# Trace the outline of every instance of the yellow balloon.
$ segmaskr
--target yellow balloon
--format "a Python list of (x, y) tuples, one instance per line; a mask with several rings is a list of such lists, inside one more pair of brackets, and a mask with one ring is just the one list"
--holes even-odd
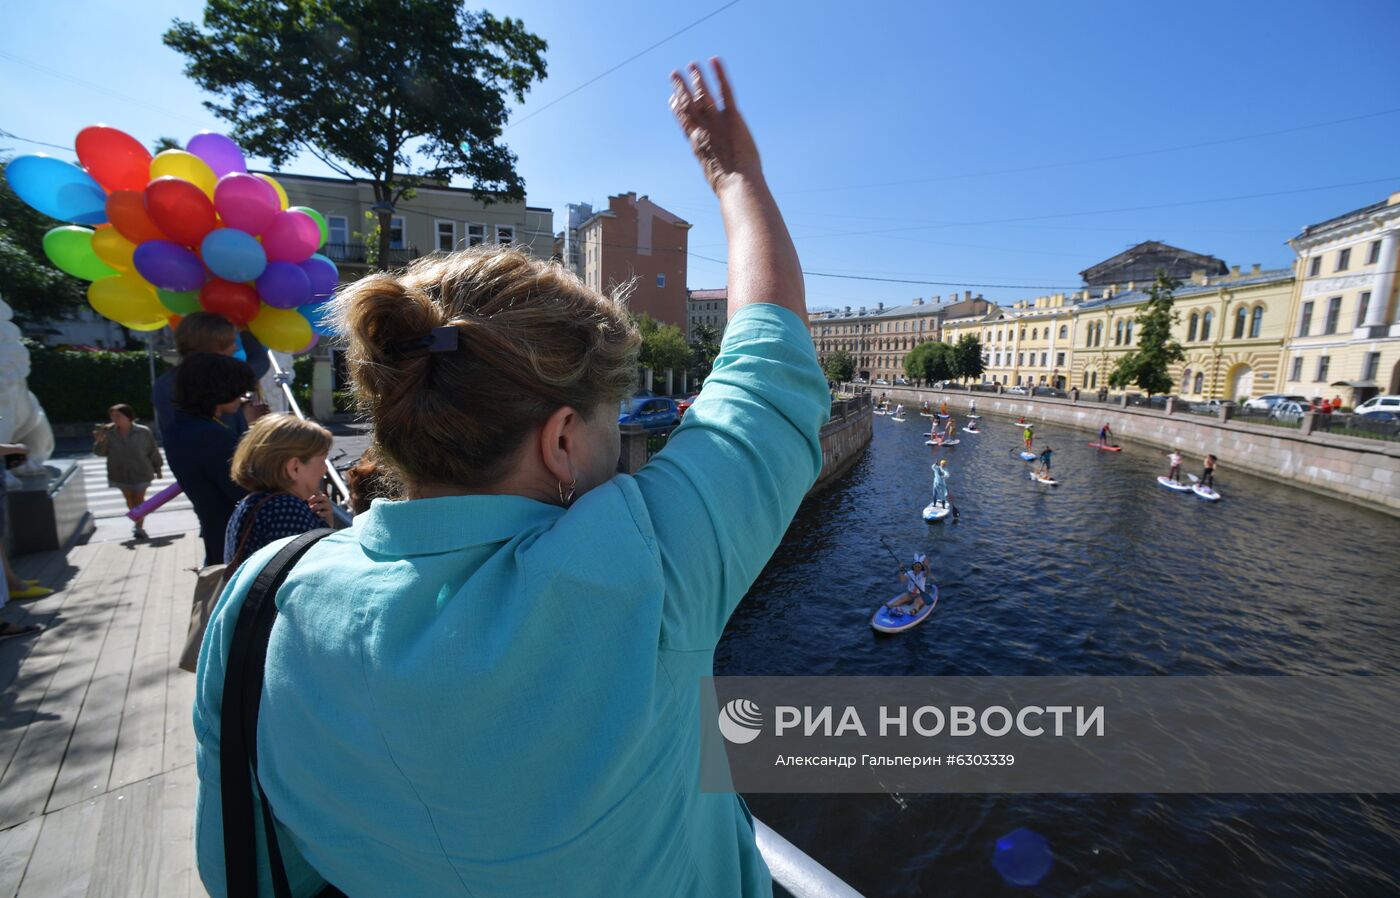
[(160, 177), (171, 176), (192, 182), (212, 199), (218, 178), (209, 165), (197, 156), (182, 150), (171, 149), (163, 151), (154, 157), (150, 166), (150, 179), (154, 180)]
[(168, 317), (154, 320), (136, 322), (130, 321), (124, 321), (118, 323), (131, 330), (142, 332), (154, 331), (164, 327), (169, 323)]
[(101, 260), (119, 271), (128, 271), (134, 267), (133, 256), (136, 246), (124, 237), (112, 226), (97, 228), (92, 239), (92, 249)]
[(100, 314), (119, 323), (132, 322), (151, 322), (168, 318), (169, 311), (161, 304), (152, 286), (133, 272), (99, 279), (88, 286), (87, 294), (90, 305)]
[(274, 189), (279, 197), (280, 209), (285, 210), (289, 208), (289, 201), (287, 193), (281, 185), (273, 177), (263, 174), (255, 173), (255, 177), (259, 178), (270, 184)]
[(305, 316), (293, 309), (280, 309), (263, 303), (259, 312), (249, 323), (248, 327), (259, 341), (269, 348), (281, 352), (294, 353), (304, 348), (310, 343), (312, 336), (311, 325)]

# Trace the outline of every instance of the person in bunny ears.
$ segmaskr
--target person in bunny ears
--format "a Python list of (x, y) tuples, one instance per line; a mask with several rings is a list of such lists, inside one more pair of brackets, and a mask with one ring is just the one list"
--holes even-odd
[(907, 571), (901, 569), (900, 578), (906, 589), (905, 593), (885, 604), (891, 611), (913, 603), (911, 608), (907, 608), (902, 612), (894, 612), (916, 615), (921, 612), (925, 604), (925, 596), (928, 586), (928, 572), (927, 555), (923, 553), (915, 553), (912, 568)]

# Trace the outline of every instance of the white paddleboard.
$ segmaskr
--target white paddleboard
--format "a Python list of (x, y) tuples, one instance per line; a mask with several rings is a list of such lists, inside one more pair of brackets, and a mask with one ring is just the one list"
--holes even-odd
[(890, 419), (892, 422), (901, 423), (905, 423), (908, 418), (891, 416)]
[(976, 435), (982, 433), (979, 429), (968, 427), (969, 428), (964, 428), (963, 433)]
[(936, 502), (932, 502), (923, 509), (922, 516), (926, 522), (933, 522), (941, 520), (951, 514), (952, 509), (950, 505), (946, 503), (940, 504)]
[(926, 604), (918, 615), (895, 614), (883, 604), (877, 609), (871, 621), (872, 628), (879, 632), (890, 633), (898, 633), (918, 625), (928, 618), (936, 605), (938, 597), (937, 585), (930, 583), (925, 594)]
[(942, 441), (935, 441), (931, 439), (925, 441), (925, 445), (930, 446), (951, 446), (958, 445), (960, 441), (959, 439), (955, 439)]
[(1021, 460), (1032, 461), (1039, 457), (1037, 454), (1027, 451), (1022, 451), (1019, 453)]
[(1044, 478), (1036, 476), (1035, 472), (1029, 472), (1030, 479), (1038, 483), (1053, 486), (1057, 486), (1059, 482), (1053, 479)]
[(1211, 501), (1219, 501), (1221, 497), (1219, 493), (1210, 487), (1198, 483), (1192, 486), (1192, 491), (1201, 498)]
[(970, 419), (980, 419), (981, 416), (976, 414), (970, 414), (966, 416)]
[(920, 416), (922, 417), (931, 418), (935, 416), (931, 413), (929, 413), (919, 412)]
[(1176, 491), (1190, 491), (1194, 488), (1189, 484), (1185, 484), (1174, 481), (1165, 476), (1159, 476), (1156, 481), (1163, 486)]

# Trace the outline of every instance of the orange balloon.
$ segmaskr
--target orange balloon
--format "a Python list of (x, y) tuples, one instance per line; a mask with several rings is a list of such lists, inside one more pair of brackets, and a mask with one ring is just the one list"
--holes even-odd
[(112, 226), (103, 224), (97, 227), (92, 238), (92, 248), (97, 257), (119, 271), (128, 271), (134, 267), (133, 257), (136, 246)]
[(113, 192), (107, 197), (106, 212), (109, 222), (121, 235), (134, 244), (138, 245), (149, 240), (164, 240), (168, 239), (152, 220), (146, 210), (143, 190), (119, 190)]

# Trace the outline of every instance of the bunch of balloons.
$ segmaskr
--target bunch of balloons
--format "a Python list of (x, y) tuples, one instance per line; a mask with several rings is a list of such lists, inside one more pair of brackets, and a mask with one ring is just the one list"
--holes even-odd
[(267, 347), (292, 354), (308, 351), (325, 331), (324, 306), (338, 283), (338, 272), (332, 260), (316, 252), (328, 239), (325, 217), (309, 207), (289, 207), (286, 191), (270, 176), (248, 173), (244, 154), (230, 137), (205, 131), (190, 139), (186, 150), (170, 149), (153, 156), (139, 141), (118, 129), (96, 124), (80, 130), (74, 143), (81, 167), (46, 155), (22, 155), (10, 161), (5, 174), (15, 194), (42, 214), (73, 224), (48, 230), (42, 246), (51, 262), (68, 274), (91, 282), (87, 297), (95, 311), (135, 331), (154, 331), (195, 310), (214, 312), (249, 330)]

